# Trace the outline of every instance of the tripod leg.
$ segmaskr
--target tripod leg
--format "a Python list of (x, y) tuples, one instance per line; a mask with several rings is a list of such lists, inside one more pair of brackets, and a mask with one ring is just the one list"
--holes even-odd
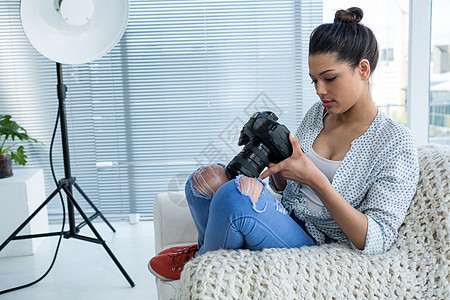
[(66, 186), (61, 187), (63, 188), (66, 193), (69, 200), (74, 206), (80, 214), (86, 223), (90, 228), (98, 240), (102, 245), (111, 258), (122, 273), (131, 286), (132, 287), (136, 286), (135, 285), (135, 284), (131, 278), (127, 273), (113, 253), (102, 238), (87, 216), (77, 202)]
[(12, 240), (13, 240), (22, 229), (40, 212), (52, 199), (61, 189), (60, 185), (39, 207), (15, 230), (1, 245), (0, 247), (0, 251)]
[(97, 213), (113, 232), (117, 232), (116, 231), (110, 223), (104, 216), (100, 211), (89, 198), (74, 180), (72, 183), (78, 191), (83, 197), (90, 205), (94, 210)]

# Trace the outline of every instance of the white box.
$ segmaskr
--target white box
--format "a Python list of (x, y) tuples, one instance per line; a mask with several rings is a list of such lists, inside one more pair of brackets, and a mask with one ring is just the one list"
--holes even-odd
[[(32, 169), (25, 168), (13, 170), (14, 174), (12, 177), (0, 179), (0, 246), (46, 199), (45, 194), (44, 174), (42, 169)], [(43, 242), (43, 238), (34, 238), (22, 240), (12, 240), (0, 253), (0, 257), (13, 256), (32, 255)], [(45, 206), (17, 235), (24, 235), (40, 233), (47, 233), (49, 229), (48, 222), (47, 208)]]

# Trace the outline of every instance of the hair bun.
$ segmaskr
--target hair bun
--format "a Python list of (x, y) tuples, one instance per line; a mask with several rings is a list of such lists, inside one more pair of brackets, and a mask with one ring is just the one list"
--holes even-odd
[(357, 24), (362, 20), (363, 16), (363, 12), (360, 8), (356, 7), (351, 7), (351, 8), (344, 10), (340, 10), (336, 11), (335, 16), (334, 23), (339, 23), (337, 22), (344, 23)]

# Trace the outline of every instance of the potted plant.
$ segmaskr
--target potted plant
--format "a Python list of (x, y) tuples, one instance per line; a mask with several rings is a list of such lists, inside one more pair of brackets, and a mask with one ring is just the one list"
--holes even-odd
[(6, 115), (0, 114), (0, 178), (4, 178), (12, 176), (12, 160), (14, 160), (15, 164), (24, 165), (27, 163), (24, 147), (22, 144), (27, 141), (38, 143), (36, 139), (30, 137), (25, 129), (14, 121), (12, 120), (10, 115)]

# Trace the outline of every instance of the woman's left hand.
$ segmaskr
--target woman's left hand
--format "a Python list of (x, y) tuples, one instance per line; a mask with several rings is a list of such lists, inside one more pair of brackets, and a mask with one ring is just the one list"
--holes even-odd
[(291, 156), (277, 164), (270, 164), (268, 169), (259, 176), (260, 179), (263, 179), (271, 175), (278, 173), (284, 178), (289, 180), (298, 182), (309, 185), (313, 184), (317, 179), (324, 176), (324, 175), (306, 155), (302, 150), (300, 144), (299, 140), (290, 132), (289, 137), (292, 146), (293, 152)]

